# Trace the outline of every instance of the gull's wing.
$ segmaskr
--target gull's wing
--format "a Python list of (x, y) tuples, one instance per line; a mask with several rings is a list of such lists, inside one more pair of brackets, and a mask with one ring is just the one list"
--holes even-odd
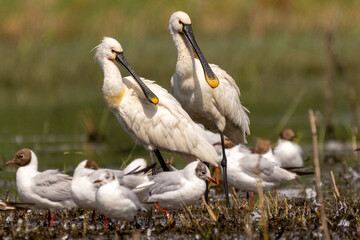
[(150, 179), (156, 183), (151, 187), (149, 192), (150, 196), (162, 194), (180, 189), (182, 187), (184, 183), (183, 178), (184, 178), (182, 174), (184, 172), (181, 170), (177, 171), (167, 172), (162, 172), (157, 175), (155, 175), (153, 179)]
[(257, 154), (249, 154), (242, 158), (240, 163), (241, 167), (245, 173), (251, 176), (256, 177), (257, 177), (257, 172), (256, 174), (257, 167), (258, 169), (260, 178), (265, 178), (271, 176), (274, 170), (275, 164), (269, 161), (268, 161)]
[(52, 201), (58, 202), (71, 199), (71, 185), (72, 177), (61, 173), (57, 170), (47, 170), (40, 173), (33, 178), (33, 184), (32, 189), (35, 193), (41, 197), (46, 198)]

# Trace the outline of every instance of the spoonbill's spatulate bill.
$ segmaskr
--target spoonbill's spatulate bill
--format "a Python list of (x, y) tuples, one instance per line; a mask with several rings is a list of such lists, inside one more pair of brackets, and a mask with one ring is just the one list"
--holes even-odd
[(250, 121), (247, 115), (247, 109), (240, 104), (240, 91), (232, 77), (219, 67), (213, 64), (208, 64), (195, 40), (191, 25), (190, 17), (184, 12), (178, 11), (171, 15), (169, 23), (169, 30), (177, 49), (178, 55), (175, 74), (172, 77), (171, 81), (172, 91), (174, 96), (195, 122), (203, 124), (205, 128), (213, 132), (217, 132), (221, 134), (223, 157), (221, 164), (223, 168), (225, 187), (226, 203), (230, 207), (227, 183), (226, 158), (223, 135), (228, 136), (235, 144), (246, 143), (246, 136), (250, 134), (249, 125)]
[(41, 172), (38, 171), (38, 159), (36, 155), (32, 150), (24, 148), (20, 150), (15, 154), (14, 159), (5, 163), (5, 166), (12, 164), (18, 165), (19, 167), (16, 173), (16, 184), (18, 192), (22, 200), (29, 203), (33, 203), (35, 208), (45, 209), (49, 209), (49, 225), (53, 226), (53, 214), (51, 211), (63, 209), (69, 209), (77, 206), (72, 200), (71, 191), (71, 185), (72, 177), (61, 173), (57, 170), (48, 170)]
[[(104, 73), (104, 78), (102, 90), (106, 102), (109, 108), (114, 114), (120, 124), (137, 143), (143, 145), (148, 151), (153, 152), (158, 156), (159, 150), (164, 150), (176, 153), (191, 161), (198, 159), (216, 166), (218, 165), (218, 161), (216, 153), (212, 145), (208, 142), (206, 134), (190, 117), (181, 106), (176, 99), (163, 88), (152, 81), (144, 79), (140, 79), (133, 70), (129, 71), (132, 76), (122, 78), (120, 72), (113, 60), (119, 60), (126, 69), (130, 69), (122, 54), (123, 51), (121, 46), (115, 39), (111, 38), (105, 37), (97, 48), (95, 57)], [(139, 85), (146, 86), (159, 100), (157, 104), (150, 103)]]

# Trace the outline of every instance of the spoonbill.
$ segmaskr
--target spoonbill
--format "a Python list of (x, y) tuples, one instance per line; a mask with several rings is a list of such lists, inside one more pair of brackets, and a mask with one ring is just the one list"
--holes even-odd
[(15, 164), (19, 166), (19, 167), (16, 173), (16, 184), (18, 192), (23, 201), (33, 203), (35, 208), (45, 209), (49, 209), (49, 217), (48, 222), (49, 226), (53, 226), (54, 217), (53, 210), (69, 209), (77, 206), (73, 201), (71, 195), (71, 185), (72, 177), (68, 175), (60, 173), (58, 170), (48, 170), (41, 172), (38, 171), (38, 159), (36, 155), (32, 150), (24, 148), (18, 151), (12, 160), (5, 163), (5, 166)]
[(227, 207), (230, 207), (227, 182), (226, 157), (224, 143), (224, 135), (228, 136), (235, 144), (246, 143), (246, 136), (250, 134), (249, 124), (250, 122), (247, 114), (248, 110), (240, 104), (240, 91), (232, 77), (218, 66), (213, 64), (208, 64), (195, 39), (192, 28), (190, 17), (185, 12), (177, 11), (171, 15), (169, 22), (169, 30), (177, 49), (178, 54), (175, 73), (171, 79), (172, 92), (174, 96), (195, 122), (203, 124), (205, 128), (211, 131), (220, 133), (222, 146), (223, 158), (221, 162), (225, 186), (226, 202)]
[[(163, 88), (152, 81), (144, 79), (140, 79), (128, 64), (123, 55), (123, 50), (119, 42), (112, 38), (104, 37), (101, 43), (97, 47), (95, 57), (104, 73), (103, 85), (102, 89), (105, 101), (109, 109), (113, 112), (123, 129), (133, 138), (135, 142), (142, 145), (149, 151), (152, 158), (154, 152), (158, 159), (164, 170), (169, 170), (161, 156), (159, 150), (163, 150), (179, 154), (186, 159), (192, 161), (198, 159), (218, 167), (217, 155), (212, 145), (208, 142), (206, 133), (189, 116), (174, 97)], [(122, 78), (121, 74), (114, 61), (115, 60), (123, 66), (132, 76)]]

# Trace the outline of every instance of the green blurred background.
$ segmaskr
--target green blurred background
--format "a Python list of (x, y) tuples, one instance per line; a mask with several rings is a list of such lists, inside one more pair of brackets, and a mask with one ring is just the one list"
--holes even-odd
[[(248, 139), (250, 147), (254, 144), (256, 137), (268, 138), (275, 142), (280, 129), (286, 126), (293, 128), (301, 137), (300, 142), (306, 144), (312, 140), (308, 120), (308, 109), (313, 108), (317, 113), (320, 129), (325, 129), (324, 125), (326, 121), (324, 92), (329, 78), (333, 80), (333, 112), (334, 138), (350, 142), (354, 123), (352, 107), (356, 110), (356, 95), (359, 91), (360, 54), (360, 1), (298, 0), (239, 0), (155, 1), (133, 0), (116, 1), (58, 0), (40, 1), (18, 0), (8, 1), (2, 0), (0, 10), (0, 148), (2, 163), (11, 159), (18, 149), (29, 146), (39, 155), (41, 167), (72, 167), (85, 158), (91, 158), (99, 162), (101, 166), (120, 166), (125, 160), (140, 156), (149, 159), (148, 153), (140, 146), (135, 146), (134, 142), (119, 125), (104, 103), (101, 90), (103, 75), (93, 57), (93, 49), (104, 36), (114, 37), (122, 44), (126, 58), (139, 75), (155, 81), (170, 91), (170, 79), (175, 70), (176, 50), (168, 31), (168, 20), (173, 11), (182, 10), (189, 14), (198, 43), (209, 62), (218, 64), (235, 79), (242, 93), (241, 101), (250, 110), (251, 130), (252, 134)], [(89, 138), (95, 139), (97, 143), (88, 143)], [(352, 101), (350, 95), (355, 95)]]

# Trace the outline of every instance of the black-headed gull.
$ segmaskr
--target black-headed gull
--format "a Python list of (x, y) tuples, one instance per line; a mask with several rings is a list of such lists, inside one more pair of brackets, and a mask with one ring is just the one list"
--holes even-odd
[[(252, 153), (252, 151), (242, 144), (234, 145), (229, 138), (225, 138), (225, 145), (229, 148), (226, 148), (226, 153), (228, 157), (229, 168), (228, 171), (229, 182), (239, 189), (246, 191), (257, 191), (257, 184), (261, 182), (263, 189), (267, 190), (280, 184), (281, 182), (295, 179), (297, 175), (279, 167), (271, 151), (270, 141), (260, 139), (257, 139), (255, 150), (256, 153)], [(220, 154), (219, 158), (221, 158)]]
[(257, 184), (260, 182), (264, 190), (267, 190), (278, 185), (284, 181), (289, 181), (295, 179), (297, 175), (294, 173), (288, 171), (277, 166), (266, 158), (258, 154), (248, 153), (244, 154), (243, 152), (237, 153), (234, 151), (230, 151), (228, 159), (229, 159), (229, 168), (228, 172), (229, 182), (241, 190), (250, 191), (257, 191)]
[[(168, 210), (175, 210), (182, 206), (182, 204), (188, 205), (197, 202), (205, 192), (206, 188), (206, 181), (208, 180), (214, 182), (216, 181), (210, 176), (210, 172), (207, 166), (202, 161), (193, 161), (180, 170), (171, 172), (162, 172), (150, 178), (156, 183), (150, 187), (148, 195), (147, 202), (152, 202), (156, 203), (155, 207)], [(168, 213), (165, 212), (168, 218)]]
[(255, 153), (259, 154), (269, 161), (270, 161), (276, 165), (276, 166), (281, 167), (281, 163), (280, 162), (274, 154), (272, 149), (271, 146), (271, 141), (266, 139), (258, 138), (257, 137), (255, 148), (253, 149), (253, 153)]
[(120, 185), (113, 171), (109, 170), (105, 170), (100, 174), (99, 178), (94, 181), (94, 184), (101, 184), (96, 193), (96, 207), (106, 216), (118, 220), (129, 220), (129, 221), (133, 220), (139, 210), (145, 210), (140, 203), (135, 193), (131, 190), (127, 188)]
[(302, 148), (296, 143), (292, 140), (297, 137), (292, 129), (287, 128), (283, 130), (282, 130), (279, 136), (279, 138), (277, 144), (274, 149), (274, 154), (283, 168), (294, 168), (303, 167), (304, 163), (303, 154)]
[(91, 160), (84, 160), (78, 164), (74, 172), (73, 179), (71, 186), (71, 192), (73, 200), (78, 206), (82, 208), (96, 210), (97, 207), (95, 198), (99, 185), (94, 184), (95, 180), (99, 179), (100, 175), (105, 171), (113, 171), (118, 180), (121, 185), (130, 189), (140, 196), (143, 196), (145, 190), (151, 186), (155, 182), (150, 181), (146, 173), (131, 174), (135, 171), (140, 171), (146, 168), (146, 161), (143, 159), (135, 159), (122, 171), (118, 170), (108, 169), (98, 167), (97, 163)]
[(287, 170), (288, 171), (295, 173), (298, 175), (305, 175), (314, 174), (312, 166), (304, 167), (299, 166), (303, 164), (302, 155), (302, 151), (299, 145), (295, 143), (291, 142), (285, 142), (281, 143), (282, 147), (281, 146), (281, 150), (277, 151), (277, 155), (271, 148), (271, 144), (269, 140), (265, 140), (258, 137), (254, 151), (255, 152), (262, 155), (263, 157), (272, 162), (277, 166)]
[(32, 150), (24, 148), (20, 150), (15, 154), (14, 159), (5, 163), (5, 166), (12, 164), (18, 165), (19, 167), (16, 173), (16, 184), (18, 192), (23, 201), (33, 203), (35, 208), (45, 209), (49, 209), (49, 225), (53, 226), (53, 214), (51, 211), (76, 207), (76, 205), (73, 201), (71, 195), (71, 185), (72, 177), (62, 173), (57, 170), (48, 170), (41, 172), (38, 171), (38, 159), (36, 155)]

